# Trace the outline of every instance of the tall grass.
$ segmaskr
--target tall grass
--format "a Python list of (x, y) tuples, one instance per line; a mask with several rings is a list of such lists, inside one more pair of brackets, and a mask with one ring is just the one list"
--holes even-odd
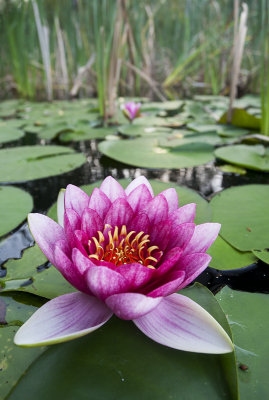
[[(54, 97), (69, 96), (71, 88), (76, 84), (76, 89), (72, 93), (81, 96), (93, 96), (98, 94), (100, 112), (102, 116), (108, 116), (113, 111), (111, 90), (125, 96), (179, 97), (197, 92), (219, 94), (228, 94), (229, 90), (231, 58), (231, 51), (233, 39), (233, 0), (146, 0), (142, 1), (120, 0), (35, 0), (40, 16), (41, 25), (47, 27), (49, 53), (45, 58), (36, 24), (31, 1), (15, 0), (11, 2), (3, 2), (0, 11), (0, 33), (1, 37), (0, 62), (0, 96), (15, 95), (31, 98), (48, 98), (48, 73), (51, 77), (51, 84)], [(242, 66), (244, 81), (240, 75), (239, 83), (244, 91), (252, 91), (257, 92), (261, 76), (268, 78), (268, 69), (263, 67), (268, 44), (265, 33), (268, 23), (264, 16), (264, 10), (268, 8), (268, 0), (246, 0), (249, 7), (248, 30)], [(268, 84), (262, 91), (262, 99), (268, 97)], [(264, 34), (260, 34), (261, 23), (264, 27)]]

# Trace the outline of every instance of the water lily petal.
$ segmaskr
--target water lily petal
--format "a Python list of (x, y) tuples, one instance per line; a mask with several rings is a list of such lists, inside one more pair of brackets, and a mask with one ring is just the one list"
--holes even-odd
[(111, 206), (111, 202), (104, 192), (102, 192), (99, 188), (95, 188), (92, 193), (90, 197), (90, 201), (88, 207), (96, 211), (102, 219), (104, 218), (108, 211), (110, 206)]
[(136, 293), (121, 293), (112, 295), (106, 299), (106, 303), (111, 310), (120, 318), (126, 320), (132, 320), (140, 317), (148, 313), (152, 310), (159, 305), (163, 298), (162, 297), (156, 298), (149, 297), (142, 294)]
[(192, 253), (194, 254), (183, 255), (180, 259), (176, 267), (180, 270), (184, 270), (186, 275), (183, 283), (179, 288), (178, 290), (186, 286), (190, 283), (206, 269), (209, 264), (211, 260), (211, 256), (205, 253)]
[(134, 263), (132, 264), (124, 264), (117, 267), (117, 272), (121, 274), (128, 282), (129, 286), (129, 290), (133, 290), (141, 286), (146, 284), (154, 275), (156, 271), (152, 269), (138, 263)]
[(172, 269), (182, 256), (182, 252), (181, 248), (176, 247), (168, 251), (162, 259), (162, 263), (161, 263), (156, 271), (156, 275), (158, 276), (162, 276)]
[(175, 247), (173, 242), (174, 240), (173, 233), (171, 233), (171, 238), (170, 235), (171, 227), (171, 223), (169, 220), (165, 220), (153, 225), (150, 228), (150, 239), (152, 244), (158, 246), (163, 252), (167, 247), (167, 246), (171, 241), (171, 246)]
[(48, 302), (35, 312), (25, 324), (18, 330), (14, 339), (15, 344), (27, 347), (52, 344), (67, 341), (87, 334), (101, 327), (112, 315), (112, 313), (105, 304), (96, 298), (82, 293), (71, 293), (56, 298)]
[(82, 215), (81, 222), (81, 229), (87, 234), (89, 239), (94, 236), (95, 236), (98, 230), (102, 231), (104, 226), (102, 219), (96, 211), (89, 208), (85, 208)]
[(73, 248), (72, 253), (72, 260), (76, 268), (82, 276), (89, 268), (94, 267), (95, 267), (95, 264), (88, 258), (90, 257), (85, 257), (77, 248)]
[(168, 212), (170, 213), (178, 209), (179, 204), (178, 197), (176, 190), (174, 188), (170, 188), (165, 190), (160, 193), (161, 194), (166, 198), (168, 205)]
[(105, 218), (105, 224), (109, 224), (112, 226), (116, 226), (120, 227), (124, 225), (128, 226), (129, 221), (133, 218), (134, 214), (132, 209), (127, 200), (123, 199), (124, 198), (120, 198), (116, 200), (115, 200), (109, 210)]
[(65, 189), (61, 189), (58, 195), (57, 202), (57, 216), (58, 224), (63, 227), (64, 227), (64, 210), (65, 206), (64, 205)]
[(114, 202), (116, 199), (121, 198), (126, 198), (126, 195), (124, 190), (122, 187), (113, 177), (109, 176), (101, 183), (100, 190), (104, 193), (105, 193), (111, 202)]
[(169, 216), (169, 218), (172, 224), (174, 224), (178, 225), (183, 223), (192, 222), (194, 221), (196, 208), (196, 204), (194, 203), (190, 203), (181, 207), (177, 210), (173, 211)]
[(173, 294), (163, 299), (163, 300), (158, 306), (149, 313), (133, 321), (142, 332), (155, 341), (164, 345), (180, 350), (202, 353), (209, 353), (216, 354), (227, 353), (233, 351), (233, 345), (228, 335), (213, 317), (199, 305), (190, 299), (180, 294)]
[(207, 251), (207, 250), (215, 240), (217, 238), (221, 225), (217, 223), (203, 223), (205, 224), (198, 225), (196, 226), (192, 237), (189, 243), (185, 249), (184, 254), (197, 253), (203, 252)]
[(159, 282), (158, 284), (159, 286), (153, 290), (149, 292), (147, 292), (147, 295), (153, 297), (158, 297), (163, 296), (161, 297), (167, 296), (177, 291), (183, 281), (185, 276), (185, 272), (183, 271), (178, 271), (167, 277), (169, 281), (160, 286)]
[(142, 232), (140, 231), (147, 232), (148, 232), (150, 224), (148, 216), (144, 213), (140, 213), (136, 215), (135, 216), (129, 223), (129, 229), (130, 231), (133, 230), (137, 232)]
[(168, 204), (166, 199), (163, 195), (159, 194), (150, 201), (143, 211), (144, 212), (148, 215), (151, 224), (156, 224), (167, 219), (168, 213)]
[(130, 205), (135, 213), (137, 213), (141, 210), (146, 207), (148, 203), (152, 200), (152, 196), (149, 190), (146, 185), (142, 184), (137, 187), (128, 195), (127, 200)]
[(52, 263), (54, 263), (54, 250), (55, 242), (59, 240), (66, 240), (66, 236), (63, 228), (54, 221), (48, 217), (42, 214), (32, 213), (28, 215), (28, 223), (32, 234), (36, 242), (41, 250)]
[(113, 270), (106, 267), (100, 266), (97, 266), (89, 268), (85, 275), (90, 291), (96, 296), (102, 300), (106, 299), (108, 297), (112, 294), (123, 292), (128, 290), (128, 283), (126, 279), (120, 274)]
[(184, 250), (189, 243), (194, 233), (195, 229), (195, 224), (193, 223), (181, 223), (183, 224), (171, 226), (171, 231), (169, 243), (167, 246), (166, 250), (170, 250), (171, 248), (178, 247)]
[(73, 247), (82, 246), (80, 242), (77, 239), (77, 238), (74, 233), (75, 231), (80, 229), (81, 225), (81, 220), (78, 214), (72, 209), (66, 209), (64, 215), (64, 226), (67, 239), (71, 247)]
[(126, 194), (127, 195), (128, 195), (137, 187), (143, 184), (146, 185), (153, 198), (154, 194), (154, 193), (151, 185), (147, 179), (143, 176), (139, 176), (139, 177), (135, 179), (129, 184), (125, 190)]
[(66, 189), (65, 194), (65, 208), (71, 208), (75, 210), (78, 214), (81, 217), (84, 210), (88, 206), (90, 198), (89, 197), (85, 192), (75, 185), (69, 184)]

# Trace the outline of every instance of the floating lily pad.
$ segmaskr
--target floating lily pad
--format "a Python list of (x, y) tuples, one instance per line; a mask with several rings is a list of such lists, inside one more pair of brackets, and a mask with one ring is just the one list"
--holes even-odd
[(19, 326), (27, 320), (37, 308), (43, 304), (42, 300), (36, 297), (18, 293), (14, 293), (10, 296), (0, 295), (0, 339), (1, 345), (0, 368), (0, 394), (1, 399), (5, 399), (8, 394), (33, 361), (46, 349), (44, 347), (25, 349), (17, 347), (13, 342), (14, 336)]
[(269, 343), (268, 339), (269, 323), (267, 316), (267, 311), (269, 307), (269, 296), (264, 294), (250, 293), (235, 291), (225, 287), (217, 296), (219, 302), (224, 311), (227, 315), (231, 327), (236, 348), (236, 352), (238, 364), (239, 386), (240, 399), (244, 400), (265, 399), (269, 398), (268, 377), (268, 365)]
[(49, 140), (54, 138), (61, 134), (62, 132), (71, 131), (73, 130), (73, 127), (68, 124), (67, 122), (63, 121), (62, 122), (54, 123), (48, 125), (37, 131), (39, 137), (43, 139)]
[(245, 175), (247, 172), (247, 170), (243, 168), (234, 165), (226, 164), (218, 167), (222, 172), (227, 173), (232, 173), (240, 175)]
[(162, 127), (138, 126), (131, 124), (127, 125), (121, 126), (117, 130), (123, 135), (129, 136), (131, 137), (144, 136), (148, 136), (150, 137), (155, 136), (160, 136), (165, 135), (171, 132), (171, 129), (166, 128)]
[(47, 298), (53, 298), (59, 295), (76, 291), (63, 277), (56, 269), (54, 266), (50, 266), (47, 259), (41, 251), (36, 244), (36, 246), (29, 248), (24, 251), (21, 259), (9, 259), (4, 265), (7, 272), (5, 277), (0, 280), (1, 288), (2, 292), (7, 292), (15, 290), (36, 294), (36, 295)]
[[(239, 108), (234, 108), (233, 111), (231, 122), (231, 124), (239, 127), (246, 128), (255, 129), (259, 130), (260, 128), (261, 122), (261, 118), (252, 114), (250, 114), (247, 110)], [(227, 122), (227, 112), (223, 114), (223, 115), (218, 122), (226, 124)]]
[(153, 111), (159, 111), (163, 110), (168, 111), (175, 111), (181, 108), (184, 103), (182, 100), (173, 100), (173, 101), (153, 102), (149, 102), (142, 104), (141, 110), (144, 112)]
[(2, 127), (0, 124), (0, 143), (4, 143), (14, 141), (20, 139), (22, 136), (23, 138), (24, 133), (23, 131), (15, 128), (9, 127)]
[[(131, 321), (123, 321), (114, 317), (101, 328), (89, 335), (71, 342), (53, 346), (46, 351), (30, 368), (20, 381), (10, 396), (9, 400), (14, 400), (23, 398), (45, 400), (49, 399), (54, 400), (63, 398), (67, 400), (97, 399), (109, 399), (147, 400), (152, 398), (156, 400), (171, 399), (181, 398), (192, 399), (237, 400), (237, 382), (235, 361), (233, 353), (222, 355), (214, 355), (198, 354), (179, 351), (155, 343), (140, 332)], [(197, 287), (183, 291), (185, 295), (189, 295), (206, 308), (223, 324), (224, 328), (229, 329), (225, 316), (212, 294), (204, 288)]]
[(77, 125), (73, 131), (62, 133), (60, 136), (60, 141), (62, 142), (79, 141), (86, 140), (99, 139), (103, 139), (107, 136), (116, 133), (117, 129), (115, 127), (103, 128), (94, 128), (89, 125), (89, 122), (87, 125), (85, 124), (80, 123), (80, 125)]
[(255, 256), (262, 261), (267, 264), (269, 264), (269, 249), (264, 249), (266, 250), (253, 250), (252, 252), (254, 255)]
[(86, 160), (84, 155), (80, 154), (69, 148), (58, 146), (25, 146), (21, 147), (5, 149), (0, 150), (0, 182), (17, 182), (30, 180), (57, 175), (70, 171), (82, 165)]
[(269, 171), (269, 149), (261, 145), (250, 146), (246, 145), (236, 145), (232, 146), (229, 146), (216, 149), (215, 152), (216, 157), (230, 163), (251, 169), (256, 170), (265, 171)]
[(224, 239), (234, 247), (241, 251), (262, 250), (268, 247), (269, 239), (269, 216), (268, 209), (269, 185), (244, 185), (244, 186), (229, 188), (215, 195), (210, 203), (212, 210), (212, 217), (213, 221), (218, 222), (222, 224), (221, 235)]
[(230, 270), (245, 267), (258, 260), (252, 252), (241, 252), (237, 250), (226, 242), (220, 235), (216, 240), (210, 247), (207, 253), (212, 256), (212, 259), (209, 266), (219, 270)]
[(28, 213), (32, 211), (33, 206), (33, 202), (32, 197), (28, 193), (23, 190), (9, 186), (2, 186), (0, 189), (0, 222), (1, 220), (0, 229), (0, 237), (6, 234), (15, 228), (24, 221)]
[(160, 146), (157, 139), (150, 139), (140, 138), (135, 140), (104, 141), (99, 144), (99, 149), (102, 153), (111, 158), (126, 164), (147, 168), (181, 168), (194, 166), (204, 164), (214, 159), (212, 152), (213, 147), (211, 145), (204, 143), (197, 143), (185, 144), (176, 149), (170, 149)]

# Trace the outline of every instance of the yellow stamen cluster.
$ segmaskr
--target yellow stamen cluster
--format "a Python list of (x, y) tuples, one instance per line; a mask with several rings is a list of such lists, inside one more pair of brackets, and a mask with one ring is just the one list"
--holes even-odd
[(98, 240), (96, 237), (92, 237), (89, 241), (89, 248), (92, 248), (93, 243), (95, 247), (95, 252), (89, 255), (89, 258), (93, 258), (100, 261), (108, 261), (118, 266), (131, 263), (139, 263), (149, 268), (155, 269), (155, 266), (159, 260), (162, 254), (158, 246), (150, 246), (150, 236), (142, 231), (137, 234), (134, 230), (128, 233), (125, 225), (122, 226), (120, 232), (118, 226), (114, 226), (114, 230), (110, 225), (106, 224), (103, 232), (98, 231)]

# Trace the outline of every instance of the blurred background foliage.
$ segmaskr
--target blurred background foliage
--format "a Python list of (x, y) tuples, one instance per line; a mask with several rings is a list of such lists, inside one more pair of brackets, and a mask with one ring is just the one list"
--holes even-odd
[[(40, 100), (44, 99), (94, 96), (98, 95), (100, 112), (107, 98), (112, 100), (118, 96), (146, 96), (163, 100), (185, 97), (194, 94), (229, 95), (233, 58), (234, 22), (234, 0), (145, 0), (141, 1), (123, 0), (0, 0), (0, 35), (1, 39), (0, 58), (0, 98), (21, 97)], [(248, 7), (247, 31), (242, 62), (237, 87), (239, 96), (248, 92), (268, 94), (268, 85), (261, 88), (261, 80), (268, 82), (268, 0), (245, 0)], [(113, 110), (102, 111), (113, 114)]]

